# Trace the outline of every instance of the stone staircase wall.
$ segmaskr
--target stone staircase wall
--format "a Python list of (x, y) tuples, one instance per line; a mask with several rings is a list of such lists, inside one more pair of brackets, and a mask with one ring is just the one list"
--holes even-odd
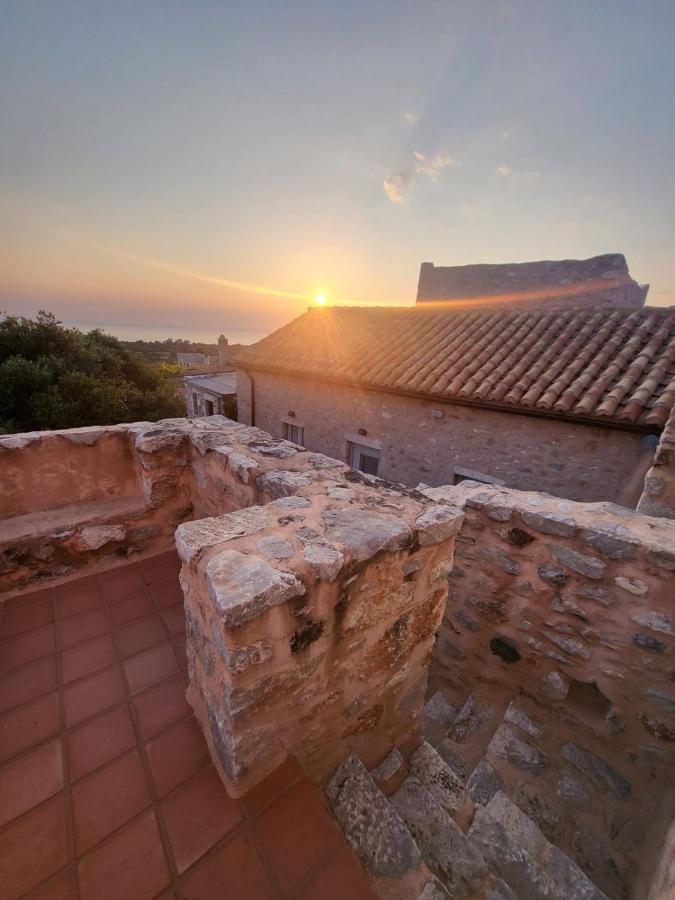
[(421, 722), (424, 733), (454, 769), (467, 778), (479, 762), (474, 778), (501, 785), (524, 812), (610, 896), (624, 899), (654, 866), (661, 835), (654, 834), (651, 822), (675, 814), (667, 788), (675, 782), (675, 614), (675, 529), (671, 523), (607, 504), (580, 504), (538, 494), (468, 484), (427, 490), (428, 496), (464, 507), (465, 520), (458, 538), (445, 615), (436, 642), (430, 672), (430, 699)]

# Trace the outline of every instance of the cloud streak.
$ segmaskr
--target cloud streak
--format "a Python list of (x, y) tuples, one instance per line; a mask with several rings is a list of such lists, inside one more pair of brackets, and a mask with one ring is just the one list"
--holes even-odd
[(458, 161), (447, 155), (439, 154), (429, 158), (419, 151), (413, 151), (413, 161), (410, 166), (392, 173), (384, 180), (383, 185), (384, 190), (391, 202), (397, 204), (401, 204), (417, 179), (422, 178), (436, 181), (443, 170), (450, 167), (455, 167), (459, 165)]

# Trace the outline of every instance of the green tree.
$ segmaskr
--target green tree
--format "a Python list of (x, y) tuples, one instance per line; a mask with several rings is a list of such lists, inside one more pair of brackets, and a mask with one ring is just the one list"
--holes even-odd
[(8, 433), (158, 419), (185, 415), (184, 399), (176, 396), (175, 386), (160, 369), (152, 367), (137, 355), (124, 348), (117, 339), (98, 330), (85, 333), (62, 326), (51, 313), (40, 311), (35, 319), (6, 315), (0, 316), (0, 433)]

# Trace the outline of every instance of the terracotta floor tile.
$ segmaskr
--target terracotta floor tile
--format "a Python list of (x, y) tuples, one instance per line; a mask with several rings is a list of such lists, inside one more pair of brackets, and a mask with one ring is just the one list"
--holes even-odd
[(170, 884), (170, 877), (154, 813), (149, 811), (119, 831), (104, 843), (78, 861), (78, 876), (80, 900), (150, 900)]
[(75, 781), (133, 747), (136, 743), (136, 739), (127, 705), (125, 704), (104, 712), (80, 726), (69, 730), (67, 734), (67, 745), (71, 780)]
[(180, 672), (168, 679), (135, 695), (133, 701), (142, 738), (147, 739), (157, 734), (165, 727), (185, 717), (191, 713), (191, 709), (186, 699), (186, 691), (187, 683), (184, 675)]
[[(269, 884), (267, 876), (250, 837), (245, 833), (238, 836), (222, 848), (210, 854), (181, 879), (181, 885), (185, 897), (191, 900), (221, 900), (225, 897), (235, 900), (263, 900), (274, 896)], [(352, 900), (346, 893), (340, 900)]]
[(116, 602), (110, 606), (111, 617), (115, 625), (121, 625), (149, 615), (155, 612), (155, 606), (151, 596), (146, 590)]
[(208, 750), (199, 725), (193, 716), (164, 731), (159, 737), (148, 743), (146, 748), (154, 782), (158, 795), (162, 796), (194, 774), (209, 758)]
[(286, 761), (242, 798), (241, 803), (248, 817), (256, 814), (293, 785), (301, 780), (303, 776), (302, 770), (294, 757), (288, 757)]
[(58, 626), (60, 635), (61, 648), (64, 650), (109, 631), (109, 625), (105, 610), (102, 606), (81, 614), (69, 617), (61, 621)]
[(77, 582), (69, 592), (55, 597), (56, 619), (62, 619), (92, 610), (101, 606), (103, 602), (101, 590), (97, 583), (87, 587), (83, 587)]
[(175, 604), (184, 602), (184, 596), (178, 580), (159, 585), (153, 587), (153, 593), (159, 606), (163, 608), (171, 606)]
[(53, 692), (15, 708), (0, 717), (0, 763), (55, 734), (60, 728), (58, 697), (57, 693)]
[(64, 688), (64, 698), (66, 726), (70, 727), (114, 705), (121, 703), (124, 699), (124, 691), (120, 671), (116, 665)]
[(341, 844), (341, 835), (321, 801), (316, 788), (307, 781), (302, 781), (276, 801), (253, 822), (253, 827), (261, 842), (264, 855), (271, 866), (283, 890), (292, 890), (328, 857)]
[(145, 580), (149, 584), (159, 584), (173, 580), (177, 581), (181, 566), (181, 561), (176, 551), (172, 549), (156, 556), (141, 561), (141, 567)]
[(117, 645), (122, 656), (130, 656), (153, 646), (166, 640), (166, 634), (158, 615), (154, 613), (144, 618), (138, 619), (116, 628), (116, 637)]
[(138, 563), (105, 572), (99, 575), (105, 601), (109, 603), (114, 603), (126, 597), (143, 589), (146, 584), (139, 564)]
[(0, 670), (8, 670), (19, 666), (33, 660), (55, 652), (56, 648), (55, 635), (55, 629), (53, 625), (47, 625), (24, 634), (9, 638), (0, 642)]
[(150, 795), (144, 770), (137, 751), (117, 759), (72, 786), (72, 794), (75, 840), (77, 854), (82, 854), (140, 812), (150, 804)]
[(57, 687), (56, 656), (50, 655), (0, 675), (0, 713), (33, 699)]
[(0, 827), (52, 796), (63, 788), (63, 767), (60, 738), (25, 753), (0, 767)]
[(241, 819), (241, 812), (237, 802), (229, 798), (214, 768), (211, 767), (191, 781), (181, 787), (162, 803), (162, 812), (169, 834), (179, 872), (183, 872), (235, 826)]
[(54, 621), (54, 613), (52, 599), (48, 598), (40, 602), (14, 612), (4, 611), (0, 631), (0, 635), (3, 639), (29, 631), (37, 627), (49, 624)]
[(185, 617), (184, 604), (180, 602), (162, 610), (162, 618), (168, 631), (172, 636), (177, 635), (184, 634), (185, 630)]
[(167, 678), (179, 668), (176, 657), (169, 643), (165, 642), (125, 660), (124, 667), (131, 692), (135, 693)]
[(54, 593), (56, 597), (70, 593), (75, 590), (86, 588), (94, 588), (98, 587), (99, 581), (98, 574), (92, 573), (88, 575), (77, 575), (55, 586)]
[(52, 588), (45, 588), (28, 593), (22, 593), (14, 597), (4, 601), (2, 609), (4, 614), (24, 609), (35, 604), (48, 600), (52, 597)]
[(112, 638), (109, 634), (104, 634), (68, 649), (62, 653), (62, 675), (64, 683), (68, 683), (108, 666), (115, 661), (115, 653)]
[(30, 894), (30, 900), (70, 900), (76, 896), (72, 886), (73, 878), (71, 870), (67, 868), (44, 882)]
[(326, 866), (313, 880), (309, 886), (298, 895), (298, 900), (347, 900), (377, 900), (377, 896), (368, 879), (350, 848), (345, 846)]
[(12, 824), (0, 833), (0, 888), (3, 900), (13, 900), (20, 897), (64, 866), (67, 858), (65, 800), (60, 795)]

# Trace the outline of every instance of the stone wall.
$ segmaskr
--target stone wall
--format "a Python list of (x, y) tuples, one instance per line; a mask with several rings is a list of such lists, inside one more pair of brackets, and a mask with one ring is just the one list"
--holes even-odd
[(433, 301), (459, 301), (494, 297), (497, 302), (508, 302), (527, 307), (544, 307), (548, 309), (567, 308), (571, 305), (592, 306), (598, 305), (625, 308), (640, 308), (644, 305), (648, 289), (647, 285), (640, 285), (630, 277), (625, 257), (621, 254), (608, 254), (584, 260), (564, 260), (501, 264), (482, 264), (463, 266), (437, 267), (432, 263), (422, 263), (420, 271), (417, 296), (417, 303)]
[[(414, 486), (421, 482), (432, 486), (452, 483), (455, 466), (497, 478), (509, 486), (524, 490), (538, 490), (581, 501), (609, 500), (634, 507), (640, 495), (645, 474), (653, 458), (653, 450), (645, 447), (641, 433), (449, 404), (279, 375), (254, 371), (255, 424), (276, 436), (282, 436), (284, 419), (304, 427), (304, 442), (307, 448), (346, 460), (348, 438), (380, 448), (380, 476)], [(240, 421), (251, 423), (251, 377), (240, 370), (238, 376), (238, 404)], [(368, 433), (363, 437), (358, 434), (360, 428)]]
[[(278, 471), (256, 477), (265, 505), (181, 525), (175, 537), (184, 564), (181, 579), (186, 600), (190, 680), (189, 699), (202, 726), (220, 774), (232, 795), (241, 795), (292, 753), (312, 778), (322, 780), (352, 751), (374, 763), (409, 736), (424, 700), (431, 649), (445, 604), (455, 534), (461, 522), (461, 513), (451, 507), (435, 505), (398, 487), (373, 486), (333, 459), (296, 452), (295, 459), (284, 459)], [(247, 472), (237, 448), (225, 452), (243, 477)]]
[[(455, 564), (449, 583), (448, 603), (434, 649), (430, 675), (430, 694), (438, 689), (458, 707), (473, 695), (475, 716), (503, 715), (504, 706), (516, 699), (489, 748), (488, 757), (519, 802), (553, 841), (570, 855), (613, 896), (624, 897), (624, 877), (630, 883), (650, 843), (645, 837), (675, 779), (675, 524), (608, 504), (580, 504), (543, 495), (467, 484), (425, 491), (429, 496), (464, 508), (465, 520), (456, 542)], [(560, 803), (574, 811), (571, 828), (555, 809)]]
[(177, 429), (154, 423), (132, 424), (13, 435), (0, 438), (0, 463), (3, 473), (0, 488), (0, 591), (7, 591), (56, 577), (64, 577), (86, 567), (108, 565), (133, 554), (158, 552), (171, 546), (176, 525), (192, 514), (187, 448), (179, 446), (181, 439)]
[(637, 509), (644, 514), (675, 519), (675, 405), (660, 439), (654, 457), (653, 464), (645, 476), (644, 488), (638, 503)]
[[(222, 417), (214, 416), (203, 419), (174, 419), (157, 422), (12, 435), (0, 439), (0, 463), (3, 473), (0, 489), (0, 593), (57, 578), (63, 578), (82, 570), (106, 567), (131, 555), (156, 553), (173, 546), (176, 525), (186, 520), (231, 511), (263, 501), (264, 494), (256, 487), (256, 477), (278, 467), (280, 457), (298, 454), (298, 447), (270, 440), (268, 435), (256, 429), (245, 428)], [(221, 453), (234, 429), (239, 429), (241, 451), (227, 458)]]

